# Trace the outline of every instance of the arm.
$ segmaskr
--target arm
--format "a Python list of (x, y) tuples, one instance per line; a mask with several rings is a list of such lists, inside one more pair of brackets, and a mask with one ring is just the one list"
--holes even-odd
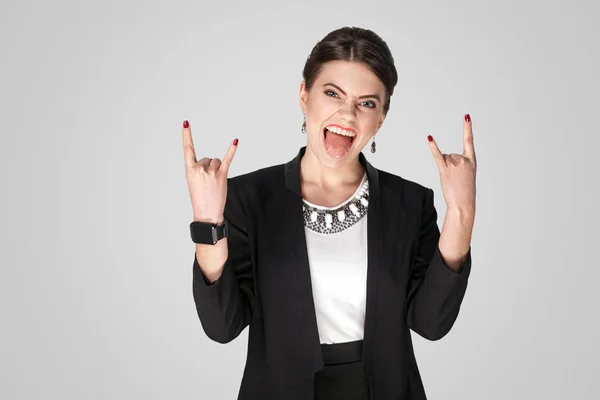
[(444, 238), (440, 238), (440, 232), (437, 225), (437, 214), (433, 202), (434, 191), (428, 188), (424, 201), (419, 240), (416, 243), (416, 253), (411, 268), (408, 288), (406, 316), (408, 327), (423, 337), (430, 340), (439, 340), (449, 332), (458, 315), (461, 303), (466, 291), (467, 283), (471, 268), (471, 249), (469, 244), (465, 255), (459, 255), (460, 249), (447, 257), (455, 264), (457, 259), (460, 264), (451, 268), (442, 257), (441, 246), (446, 253), (449, 244), (456, 243), (447, 239), (447, 235), (456, 235), (456, 228), (449, 226), (444, 234)]
[(220, 343), (227, 343), (236, 338), (249, 323), (254, 307), (254, 295), (253, 276), (245, 212), (238, 192), (232, 180), (228, 179), (228, 192), (223, 216), (229, 221), (229, 237), (222, 239), (215, 245), (196, 245), (193, 266), (193, 295), (199, 319), (205, 332), (210, 339)]

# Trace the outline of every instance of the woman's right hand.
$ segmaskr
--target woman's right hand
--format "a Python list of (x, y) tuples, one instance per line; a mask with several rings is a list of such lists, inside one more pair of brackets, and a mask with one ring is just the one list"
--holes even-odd
[(217, 158), (204, 158), (197, 160), (190, 127), (188, 121), (184, 121), (183, 128), (183, 145), (185, 164), (186, 176), (192, 204), (194, 221), (208, 222), (218, 224), (222, 222), (227, 193), (227, 179), (228, 171), (237, 148), (238, 138), (233, 141), (222, 161)]

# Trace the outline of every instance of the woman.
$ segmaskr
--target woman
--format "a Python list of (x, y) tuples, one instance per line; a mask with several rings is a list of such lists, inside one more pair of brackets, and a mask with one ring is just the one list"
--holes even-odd
[(438, 340), (448, 332), (456, 320), (471, 270), (470, 242), (475, 212), (475, 159), (470, 118), (466, 114), (464, 124), (464, 154), (442, 154), (430, 136), (429, 145), (440, 172), (442, 189), (447, 206), (442, 234), (438, 229), (432, 189), (372, 167), (361, 151), (371, 139), (371, 151), (375, 152), (375, 136), (385, 120), (397, 77), (393, 59), (385, 42), (372, 31), (356, 28), (334, 30), (316, 45), (306, 63), (300, 88), (300, 105), (305, 116), (302, 128), (308, 142), (293, 160), (232, 178), (226, 177), (239, 141), (234, 140), (222, 161), (215, 158), (196, 159), (189, 123), (185, 120), (183, 132), (186, 173), (194, 214), (190, 229), (196, 246), (193, 265), (193, 294), (200, 322), (209, 339), (227, 344), (249, 325), (247, 360), (238, 399), (345, 399), (426, 399), (411, 343), (410, 328), (427, 339)]

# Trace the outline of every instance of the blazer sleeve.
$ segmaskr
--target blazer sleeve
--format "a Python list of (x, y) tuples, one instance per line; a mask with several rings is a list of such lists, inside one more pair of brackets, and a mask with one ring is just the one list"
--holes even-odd
[(457, 318), (461, 304), (465, 294), (471, 269), (471, 247), (464, 262), (460, 267), (459, 272), (455, 272), (448, 267), (441, 256), (439, 245), (440, 231), (437, 225), (437, 214), (434, 204), (434, 193), (432, 189), (427, 189), (424, 201), (419, 238), (416, 249), (416, 254), (411, 266), (407, 299), (407, 323), (409, 328), (428, 340), (438, 340), (444, 337), (450, 330)]
[(221, 276), (211, 284), (201, 270), (194, 250), (193, 273), (193, 296), (198, 316), (204, 331), (210, 339), (220, 343), (228, 343), (237, 337), (249, 323), (254, 309), (254, 290), (252, 266), (245, 211), (238, 191), (234, 182), (229, 177), (228, 182), (228, 192), (223, 215), (228, 222), (228, 235), (227, 239), (228, 256), (224, 264)]

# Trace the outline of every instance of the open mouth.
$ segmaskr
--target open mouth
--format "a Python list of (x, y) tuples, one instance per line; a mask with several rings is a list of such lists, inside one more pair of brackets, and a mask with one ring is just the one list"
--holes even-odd
[(356, 135), (354, 135), (343, 132), (337, 131), (339, 132), (333, 132), (335, 131), (331, 130), (326, 127), (326, 128), (323, 129), (323, 132), (325, 140), (327, 140), (327, 136), (328, 134), (341, 136), (346, 139), (344, 140), (349, 140), (350, 145), (354, 142)]
[(325, 149), (330, 156), (337, 159), (345, 156), (350, 150), (357, 135), (355, 131), (348, 129), (344, 129), (335, 125), (329, 125), (323, 129), (324, 145)]

